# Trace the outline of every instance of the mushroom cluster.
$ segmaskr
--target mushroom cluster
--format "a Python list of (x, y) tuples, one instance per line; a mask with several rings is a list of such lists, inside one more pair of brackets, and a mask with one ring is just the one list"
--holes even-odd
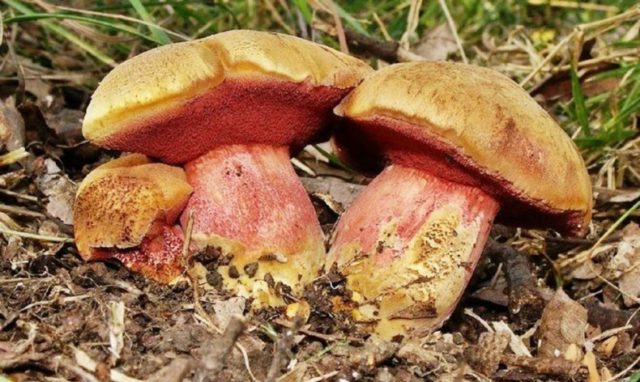
[[(107, 75), (94, 94), (82, 127), (86, 138), (102, 147), (136, 153), (108, 162), (89, 174), (79, 188), (75, 210), (75, 233), (78, 250), (85, 260), (118, 259), (130, 268), (158, 281), (171, 282), (183, 272), (184, 235), (191, 235), (194, 251), (214, 250), (226, 259), (217, 268), (227, 289), (254, 300), (258, 307), (284, 304), (283, 293), (296, 295), (324, 270), (334, 267), (345, 276), (353, 301), (352, 317), (386, 338), (421, 335), (440, 325), (454, 310), (479, 259), (494, 220), (525, 227), (548, 227), (573, 236), (584, 233), (590, 221), (592, 202), (590, 180), (583, 161), (571, 139), (528, 94), (508, 78), (491, 70), (463, 64), (424, 62), (391, 65), (375, 72), (361, 61), (321, 45), (290, 36), (254, 31), (229, 31), (200, 40), (157, 48), (124, 62)], [(314, 209), (288, 159), (306, 144), (327, 139), (333, 126), (332, 141), (338, 155), (356, 168), (373, 175), (382, 170), (340, 218), (328, 256)], [(193, 232), (184, 231), (191, 221)]]

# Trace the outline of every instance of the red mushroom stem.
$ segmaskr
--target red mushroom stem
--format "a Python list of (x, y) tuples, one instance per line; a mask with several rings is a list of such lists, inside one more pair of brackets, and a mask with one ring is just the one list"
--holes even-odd
[(395, 164), (388, 167), (367, 186), (339, 221), (336, 238), (329, 254), (329, 264), (337, 263), (338, 267), (347, 277), (349, 290), (354, 291), (353, 299), (358, 305), (353, 314), (357, 321), (373, 323), (378, 333), (390, 338), (398, 333), (423, 332), (439, 325), (451, 314), (462, 294), (480, 257), (494, 218), (500, 208), (498, 202), (480, 189), (445, 180), (423, 171)]
[[(243, 295), (261, 298), (260, 290), (265, 290), (263, 296), (270, 301), (262, 301), (267, 304), (273, 303), (271, 294), (266, 292), (271, 280), (281, 282), (296, 291), (315, 277), (325, 259), (323, 234), (317, 221), (314, 207), (291, 165), (288, 148), (254, 144), (238, 145), (223, 145), (186, 164), (185, 169), (187, 179), (194, 191), (182, 216), (183, 227), (189, 214), (193, 210), (193, 227), (192, 240), (200, 248), (211, 247), (218, 248), (223, 254), (232, 256), (231, 262), (218, 268), (228, 287)], [(244, 271), (247, 266), (251, 266), (250, 271)]]

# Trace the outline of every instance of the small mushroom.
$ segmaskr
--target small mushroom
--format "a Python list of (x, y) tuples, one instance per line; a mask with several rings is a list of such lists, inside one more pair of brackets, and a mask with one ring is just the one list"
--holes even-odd
[(155, 280), (168, 283), (176, 279), (182, 271), (181, 258), (183, 242), (183, 234), (177, 220), (192, 191), (181, 168), (159, 163), (152, 163), (145, 155), (133, 154), (105, 163), (91, 172), (79, 186), (74, 207), (74, 221), (76, 245), (82, 258), (86, 260), (102, 260), (113, 258), (120, 260), (127, 267)]
[[(325, 259), (323, 235), (313, 207), (290, 162), (290, 155), (310, 143), (328, 135), (327, 127), (333, 118), (331, 110), (371, 69), (363, 62), (321, 45), (291, 36), (245, 30), (225, 32), (200, 40), (163, 46), (141, 54), (121, 64), (106, 76), (94, 94), (84, 121), (83, 134), (94, 143), (108, 148), (142, 153), (166, 163), (184, 164), (187, 180), (195, 188), (180, 221), (185, 226), (189, 216), (193, 216), (193, 242), (200, 250), (212, 246), (231, 258), (231, 263), (219, 266), (227, 288), (267, 304), (278, 303), (264, 279), (269, 273), (276, 282), (284, 283), (296, 292), (316, 276)], [(247, 264), (259, 263), (253, 275), (243, 272), (236, 277), (228, 277), (230, 266), (241, 271)]]
[(590, 180), (583, 161), (573, 142), (545, 111), (522, 89), (508, 78), (492, 70), (469, 65), (437, 62), (423, 62), (388, 66), (364, 80), (334, 111), (343, 119), (333, 138), (339, 154), (356, 167), (374, 170), (376, 166), (388, 166), (361, 193), (340, 219), (328, 258), (328, 266), (335, 264), (345, 276), (357, 307), (353, 312), (356, 319), (370, 323), (375, 331), (387, 339), (397, 335), (419, 336), (441, 325), (452, 312), (461, 297), (481, 254), (495, 216), (500, 222), (527, 227), (550, 227), (567, 234), (581, 234), (587, 229), (591, 215), (592, 198)]

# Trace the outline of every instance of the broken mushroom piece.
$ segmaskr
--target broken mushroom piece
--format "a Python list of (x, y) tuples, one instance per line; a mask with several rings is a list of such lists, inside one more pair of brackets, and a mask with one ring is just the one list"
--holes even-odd
[(357, 307), (353, 312), (356, 319), (371, 324), (373, 329), (387, 339), (397, 335), (419, 336), (440, 325), (453, 311), (480, 257), (495, 216), (504, 223), (530, 227), (550, 227), (567, 234), (581, 234), (587, 229), (591, 215), (591, 184), (583, 161), (573, 142), (544, 110), (522, 89), (508, 78), (492, 70), (464, 64), (423, 62), (393, 65), (376, 72), (355, 89), (334, 111), (343, 118), (333, 140), (340, 156), (359, 168), (367, 164), (389, 165), (361, 193), (339, 221), (327, 262), (345, 275)]
[(163, 46), (139, 55), (121, 64), (106, 76), (94, 94), (83, 125), (83, 134), (93, 143), (109, 148), (143, 153), (167, 163), (185, 164), (186, 175), (194, 190), (180, 221), (184, 227), (188, 216), (193, 216), (193, 241), (200, 249), (213, 248), (225, 258), (218, 269), (229, 289), (270, 305), (281, 299), (269, 291), (275, 288), (285, 293), (295, 293), (316, 276), (325, 259), (323, 236), (312, 205), (290, 163), (290, 155), (302, 149), (305, 145), (328, 135), (327, 127), (333, 117), (332, 109), (371, 69), (364, 63), (327, 47), (287, 35), (243, 30), (225, 32), (200, 40)]
[(118, 259), (128, 268), (160, 282), (170, 283), (180, 275), (183, 269), (181, 256), (183, 243), (182, 230), (176, 223), (192, 190), (182, 169), (164, 164), (151, 162), (146, 156), (133, 154), (106, 163), (92, 171), (79, 186), (74, 207), (74, 227), (76, 244), (82, 258), (86, 260), (103, 260), (111, 258)]

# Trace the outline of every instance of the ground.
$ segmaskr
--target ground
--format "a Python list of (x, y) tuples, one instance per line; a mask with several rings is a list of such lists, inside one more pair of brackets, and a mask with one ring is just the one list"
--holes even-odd
[[(475, 380), (640, 380), (640, 227), (636, 226), (640, 179), (637, 128), (640, 105), (640, 74), (638, 32), (640, 9), (632, 1), (570, 2), (507, 1), (494, 4), (475, 1), (450, 2), (386, 1), (373, 5), (363, 2), (220, 2), (213, 5), (174, 1), (164, 3), (71, 1), (66, 9), (42, 1), (5, 0), (0, 90), (4, 123), (18, 130), (0, 131), (0, 358), (0, 381), (61, 380), (111, 381), (149, 380), (153, 381), (212, 380), (247, 381), (357, 380), (370, 381)], [(481, 262), (465, 294), (447, 324), (422, 339), (386, 341), (367, 333), (348, 313), (335, 313), (337, 305), (348, 304), (350, 295), (342, 276), (333, 270), (308, 287), (298, 311), (309, 311), (296, 320), (282, 308), (249, 312), (250, 302), (221, 290), (213, 272), (218, 260), (215, 254), (195, 256), (192, 278), (167, 286), (150, 281), (114, 262), (84, 263), (73, 245), (72, 207), (77, 185), (94, 167), (120, 154), (100, 149), (84, 141), (80, 133), (81, 120), (94, 87), (116, 62), (155, 46), (238, 27), (271, 30), (300, 35), (358, 55), (376, 67), (392, 62), (423, 58), (467, 61), (500, 70), (522, 84), (574, 139), (584, 157), (594, 185), (594, 219), (585, 238), (565, 238), (552, 231), (529, 230), (495, 226)], [(328, 239), (341, 212), (369, 180), (340, 167), (322, 146), (301, 151), (296, 169), (311, 197)], [(19, 120), (24, 119), (24, 135), (20, 133)]]

